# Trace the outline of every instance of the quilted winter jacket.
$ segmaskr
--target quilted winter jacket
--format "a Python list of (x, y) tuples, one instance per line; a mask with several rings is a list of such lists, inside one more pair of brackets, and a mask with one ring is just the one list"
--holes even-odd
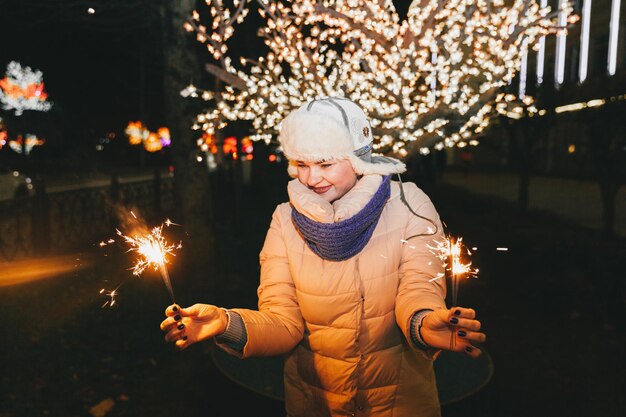
[[(442, 239), (442, 227), (437, 213), (429, 198), (413, 183), (403, 183), (407, 202), (417, 214), (433, 221), (438, 229), (430, 222), (413, 215), (401, 200), (399, 183), (391, 182), (391, 194), (370, 241), (358, 255), (341, 262), (323, 260), (311, 251), (293, 225), (291, 218), (292, 206), (314, 220), (329, 222), (342, 220), (355, 214), (367, 203), (382, 181), (381, 176), (365, 176), (343, 197), (331, 205), (295, 180), (289, 183), (290, 202), (279, 205), (276, 209), (260, 256), (261, 276), (258, 290), (259, 310), (233, 309), (242, 316), (248, 337), (242, 357), (285, 355), (285, 403), (288, 416), (375, 416), (379, 417), (440, 416), (440, 410), (431, 358), (411, 344), (408, 327), (410, 318), (417, 310), (445, 308), (445, 282), (441, 279), (429, 281), (443, 272), (443, 264), (431, 251), (433, 240)], [(428, 233), (432, 235), (410, 237)]]

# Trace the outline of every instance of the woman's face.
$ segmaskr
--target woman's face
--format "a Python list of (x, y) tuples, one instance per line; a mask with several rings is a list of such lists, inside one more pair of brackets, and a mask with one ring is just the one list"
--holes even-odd
[(327, 201), (331, 203), (345, 195), (357, 182), (357, 176), (349, 160), (329, 160), (331, 161), (311, 162), (298, 161), (297, 166), (298, 180), (303, 184)]

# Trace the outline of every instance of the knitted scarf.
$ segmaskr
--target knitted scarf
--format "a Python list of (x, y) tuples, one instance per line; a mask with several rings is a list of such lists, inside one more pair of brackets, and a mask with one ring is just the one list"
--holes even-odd
[(360, 211), (350, 218), (334, 223), (323, 223), (312, 220), (299, 212), (293, 207), (292, 212), (292, 220), (296, 228), (302, 236), (312, 251), (325, 260), (342, 261), (350, 258), (359, 253), (369, 241), (377, 224), (383, 209), (390, 195), (390, 176), (385, 176), (381, 185), (371, 199)]

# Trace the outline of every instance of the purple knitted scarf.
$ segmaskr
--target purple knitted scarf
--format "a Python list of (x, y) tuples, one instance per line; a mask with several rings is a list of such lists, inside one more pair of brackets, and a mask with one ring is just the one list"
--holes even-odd
[(292, 221), (312, 251), (325, 260), (342, 261), (350, 258), (359, 253), (369, 241), (377, 224), (383, 209), (390, 195), (390, 176), (385, 176), (381, 185), (368, 203), (355, 215), (345, 220), (334, 223), (327, 223), (317, 222), (300, 213), (293, 207), (292, 212)]

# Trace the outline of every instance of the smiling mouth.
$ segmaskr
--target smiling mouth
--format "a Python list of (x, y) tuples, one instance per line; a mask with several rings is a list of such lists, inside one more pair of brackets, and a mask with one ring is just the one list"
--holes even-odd
[(313, 187), (312, 189), (315, 193), (320, 194), (322, 194), (328, 191), (333, 186), (327, 186), (323, 187)]

